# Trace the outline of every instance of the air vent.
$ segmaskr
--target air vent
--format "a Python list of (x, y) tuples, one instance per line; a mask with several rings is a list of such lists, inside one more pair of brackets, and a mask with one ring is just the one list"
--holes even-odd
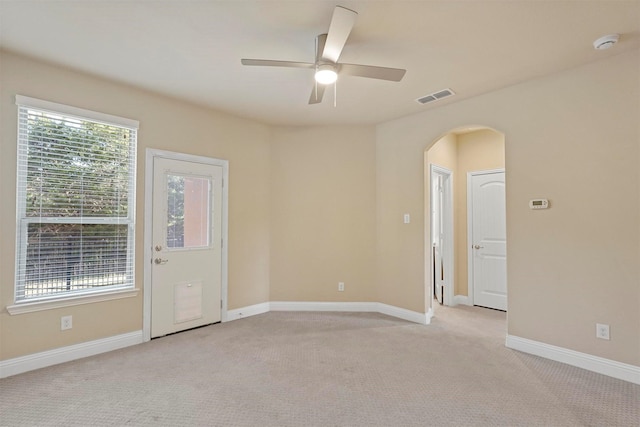
[(419, 98), (415, 100), (421, 104), (426, 104), (432, 102), (451, 96), (455, 94), (452, 90), (447, 88)]

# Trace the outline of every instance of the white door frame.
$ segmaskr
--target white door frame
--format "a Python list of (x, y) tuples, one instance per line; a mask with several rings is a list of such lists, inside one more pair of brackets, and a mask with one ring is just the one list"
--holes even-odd
[[(500, 168), (498, 169), (472, 171), (467, 173), (467, 247), (468, 277), (467, 282), (468, 304), (473, 307), (474, 303), (474, 288), (473, 265), (473, 259), (474, 253), (471, 249), (472, 238), (473, 234), (473, 219), (472, 215), (473, 211), (472, 195), (472, 185), (471, 180), (473, 176), (483, 175), (495, 173), (505, 173), (505, 168)], [(506, 179), (506, 173), (505, 175), (505, 181)]]
[[(431, 215), (433, 203), (433, 193), (432, 189), (434, 178), (438, 176), (443, 176), (443, 214), (441, 220), (444, 220), (444, 241), (445, 251), (441, 254), (445, 261), (445, 273), (446, 281), (445, 292), (443, 296), (443, 301), (444, 305), (451, 306), (455, 305), (454, 292), (454, 246), (453, 191), (453, 172), (443, 167), (430, 163), (430, 181), (429, 215), (430, 219), (429, 236), (429, 262), (433, 265), (433, 251), (431, 231), (433, 230), (433, 215)], [(429, 282), (430, 288), (429, 298), (433, 299), (435, 284), (433, 278), (435, 272), (431, 271)]]
[(158, 157), (167, 159), (193, 162), (223, 167), (222, 204), (221, 211), (222, 219), (221, 284), (221, 297), (222, 301), (221, 314), (221, 322), (227, 322), (228, 268), (228, 178), (229, 161), (225, 160), (168, 151), (147, 148), (145, 164), (145, 201), (144, 224), (144, 267), (143, 338), (145, 342), (151, 340), (151, 261), (153, 257), (152, 227), (153, 211), (153, 171), (154, 159)]

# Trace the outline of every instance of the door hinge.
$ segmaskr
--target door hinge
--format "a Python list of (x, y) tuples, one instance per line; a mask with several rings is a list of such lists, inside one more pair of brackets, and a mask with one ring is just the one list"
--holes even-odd
[(222, 310), (223, 306), (223, 300), (221, 300), (220, 303), (220, 307)]

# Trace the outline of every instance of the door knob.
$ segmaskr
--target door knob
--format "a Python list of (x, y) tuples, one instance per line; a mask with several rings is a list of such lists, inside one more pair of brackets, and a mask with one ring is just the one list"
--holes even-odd
[(478, 245), (474, 245), (473, 248), (476, 249), (481, 249), (485, 247)]
[(155, 258), (154, 261), (155, 264), (157, 265), (166, 264), (168, 261), (168, 259)]

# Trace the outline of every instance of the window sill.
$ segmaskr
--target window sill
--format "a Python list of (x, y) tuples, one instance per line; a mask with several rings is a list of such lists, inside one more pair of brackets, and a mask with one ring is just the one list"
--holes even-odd
[(123, 290), (116, 290), (87, 295), (79, 295), (60, 299), (44, 301), (25, 302), (12, 305), (6, 307), (7, 311), (10, 315), (16, 315), (59, 308), (79, 305), (112, 300), (134, 297), (138, 295), (140, 289), (127, 289)]

